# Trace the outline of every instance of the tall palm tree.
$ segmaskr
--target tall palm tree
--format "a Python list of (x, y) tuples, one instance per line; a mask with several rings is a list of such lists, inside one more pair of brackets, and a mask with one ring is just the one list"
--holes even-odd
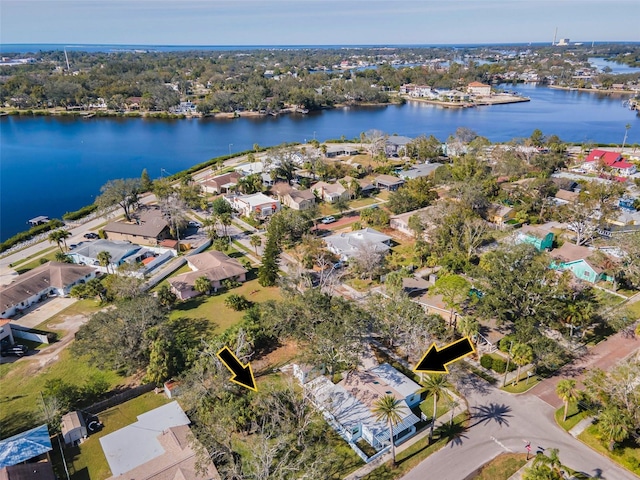
[(624, 441), (629, 436), (630, 430), (630, 421), (625, 412), (616, 407), (611, 407), (604, 410), (598, 417), (598, 430), (609, 439), (609, 450), (613, 451), (615, 443)]
[(97, 258), (101, 266), (105, 267), (107, 271), (108, 274), (109, 272), (109, 267), (111, 263), (112, 258), (111, 254), (107, 251), (102, 251), (98, 253)]
[(65, 230), (59, 230), (60, 234), (59, 235), (64, 244), (65, 250), (68, 251), (69, 249), (67, 245), (66, 239), (71, 237), (72, 235), (69, 231)]
[(433, 413), (430, 434), (430, 440), (433, 436), (437, 411), (437, 403), (438, 399), (445, 395), (447, 391), (451, 386), (446, 377), (441, 374), (437, 374), (433, 375), (429, 375), (424, 382), (424, 386), (423, 391), (429, 396), (433, 396)]
[(62, 239), (63, 241), (61, 234), (62, 234), (62, 230), (54, 230), (48, 234), (48, 241), (51, 243), (56, 243), (61, 253), (65, 253), (64, 252), (62, 248)]
[(376, 415), (377, 420), (385, 421), (389, 428), (389, 436), (391, 445), (392, 457), (392, 463), (395, 467), (396, 459), (395, 446), (393, 436), (393, 426), (399, 423), (402, 419), (401, 414), (404, 408), (400, 400), (396, 400), (392, 395), (385, 395), (374, 403), (373, 413)]
[(576, 388), (576, 380), (564, 379), (559, 381), (556, 387), (556, 393), (560, 399), (564, 401), (564, 409), (563, 422), (566, 421), (569, 403), (577, 401), (580, 392)]
[(258, 255), (257, 248), (262, 245), (262, 240), (260, 236), (256, 234), (249, 236), (249, 239), (250, 245), (254, 247), (255, 252), (256, 256)]
[(522, 366), (526, 365), (532, 362), (534, 357), (532, 348), (528, 345), (520, 343), (517, 343), (513, 346), (511, 355), (514, 363), (518, 364), (517, 375), (513, 385), (515, 385), (518, 383)]

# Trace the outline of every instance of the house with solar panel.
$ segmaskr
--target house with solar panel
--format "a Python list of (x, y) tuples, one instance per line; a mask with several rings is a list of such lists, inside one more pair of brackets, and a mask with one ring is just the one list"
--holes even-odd
[[(303, 388), (308, 392), (315, 406), (320, 410), (327, 421), (337, 432), (365, 462), (369, 462), (380, 456), (390, 448), (389, 429), (386, 422), (378, 419), (373, 411), (378, 400), (385, 396), (390, 395), (401, 402), (400, 421), (393, 428), (394, 444), (397, 445), (415, 435), (420, 418), (412, 411), (417, 409), (421, 401), (420, 386), (390, 365), (385, 363), (365, 371), (354, 370), (347, 373), (339, 383), (335, 384), (325, 376), (318, 376), (303, 384)], [(376, 455), (367, 456), (355, 443), (363, 440), (376, 450)]]

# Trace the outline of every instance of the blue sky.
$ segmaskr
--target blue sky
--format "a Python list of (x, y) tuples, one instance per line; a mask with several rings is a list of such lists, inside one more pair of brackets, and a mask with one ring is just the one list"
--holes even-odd
[(266, 1), (238, 0), (0, 0), (0, 43), (17, 43), (187, 45), (413, 44), (551, 42), (556, 26), (559, 38), (569, 38), (573, 41), (640, 41), (640, 0), (500, 0), (494, 1), (472, 0), (386, 0), (272, 0)]

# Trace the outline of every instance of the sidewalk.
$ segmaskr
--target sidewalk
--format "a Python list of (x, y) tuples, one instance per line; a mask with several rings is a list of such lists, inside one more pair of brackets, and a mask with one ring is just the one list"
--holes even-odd
[(579, 422), (572, 428), (570, 429), (568, 433), (577, 438), (577, 436), (581, 433), (593, 423), (594, 419), (595, 418), (590, 416), (590, 417), (585, 418)]

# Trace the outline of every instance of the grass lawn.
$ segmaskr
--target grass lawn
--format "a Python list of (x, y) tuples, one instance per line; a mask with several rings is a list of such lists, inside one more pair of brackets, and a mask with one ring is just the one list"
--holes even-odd
[(371, 286), (372, 286), (373, 282), (372, 280), (367, 279), (353, 278), (344, 283), (346, 283), (353, 288), (361, 292), (363, 292), (368, 291)]
[(59, 247), (55, 246), (51, 246), (31, 255), (30, 255), (23, 259), (17, 261), (11, 264), (10, 263), (10, 267), (14, 268), (27, 262), (30, 260), (40, 256), (47, 253), (54, 252)]
[(390, 192), (385, 190), (381, 190), (375, 197), (382, 200), (386, 201), (389, 199), (390, 193)]
[(416, 257), (415, 250), (415, 243), (413, 242), (410, 244), (399, 244), (395, 246), (391, 249), (391, 256), (388, 262), (394, 265), (400, 267), (412, 265), (419, 265), (420, 263)]
[(59, 359), (38, 372), (34, 373), (33, 361), (20, 360), (13, 363), (10, 367), (2, 369), (0, 379), (2, 386), (0, 393), (0, 402), (2, 406), (0, 410), (0, 438), (4, 438), (33, 427), (41, 423), (40, 404), (40, 393), (44, 388), (45, 382), (50, 379), (59, 378), (67, 382), (81, 386), (91, 375), (102, 374), (112, 387), (123, 383), (124, 378), (112, 371), (99, 369), (91, 366), (85, 360), (72, 357), (68, 350), (63, 350), (59, 355)]
[(23, 264), (15, 268), (15, 269), (18, 274), (22, 274), (39, 266), (42, 265), (43, 259), (50, 261), (54, 261), (56, 253), (59, 251), (56, 246), (52, 251), (36, 259)]
[(535, 386), (542, 381), (542, 378), (536, 375), (534, 375), (527, 380), (527, 373), (520, 374), (520, 379), (517, 385), (513, 385), (513, 383), (508, 384), (507, 386), (500, 389), (509, 393), (523, 393), (527, 391)]
[(483, 466), (478, 474), (469, 480), (507, 480), (523, 466), (527, 463), (526, 454), (505, 453), (498, 456)]
[(393, 468), (390, 460), (367, 475), (361, 480), (393, 480), (401, 477), (433, 453), (439, 450), (452, 441), (457, 442), (460, 436), (464, 434), (468, 420), (467, 412), (455, 417), (453, 426), (446, 424), (436, 429), (433, 442), (429, 443), (428, 437), (421, 440), (401, 452), (397, 452), (396, 459), (397, 465)]
[(232, 326), (241, 321), (245, 313), (244, 311), (235, 311), (231, 309), (224, 304), (225, 299), (231, 294), (243, 295), (250, 301), (256, 303), (261, 303), (268, 300), (278, 300), (282, 298), (278, 287), (263, 287), (259, 285), (258, 280), (254, 278), (237, 287), (223, 293), (206, 296), (202, 295), (177, 304), (171, 312), (169, 317), (172, 319), (186, 316), (192, 318), (203, 318), (207, 319), (215, 324), (216, 333), (220, 333)]
[(354, 209), (375, 204), (378, 203), (375, 199), (376, 198), (368, 197), (362, 197), (364, 198), (359, 198), (351, 201), (350, 203), (350, 207)]
[(627, 311), (636, 319), (640, 318), (640, 302), (637, 302), (627, 307)]
[(157, 394), (150, 392), (100, 413), (98, 416), (104, 427), (101, 431), (91, 436), (79, 446), (65, 449), (65, 455), (72, 480), (102, 480), (109, 477), (111, 473), (100, 443), (99, 439), (104, 436), (137, 421), (138, 415), (166, 404), (170, 401), (162, 394)]
[(569, 404), (566, 421), (563, 421), (564, 410), (564, 406), (563, 406), (556, 410), (554, 415), (556, 422), (560, 426), (566, 431), (570, 430), (582, 420), (588, 416), (588, 412), (579, 408), (578, 404), (575, 401)]
[[(440, 417), (449, 411), (449, 404), (450, 398), (447, 394), (438, 399), (437, 403), (436, 412), (436, 419)], [(431, 420), (433, 412), (433, 396), (427, 396), (420, 404), (420, 410)]]
[(594, 294), (598, 302), (601, 306), (606, 308), (613, 307), (619, 304), (625, 300), (622, 298), (604, 291), (600, 289), (594, 289)]
[(604, 455), (610, 458), (617, 463), (625, 467), (637, 475), (640, 475), (640, 449), (631, 438), (621, 444), (617, 444), (613, 451), (608, 450), (608, 440), (602, 437), (598, 430), (596, 425), (591, 425), (585, 431), (578, 435), (578, 439)]

